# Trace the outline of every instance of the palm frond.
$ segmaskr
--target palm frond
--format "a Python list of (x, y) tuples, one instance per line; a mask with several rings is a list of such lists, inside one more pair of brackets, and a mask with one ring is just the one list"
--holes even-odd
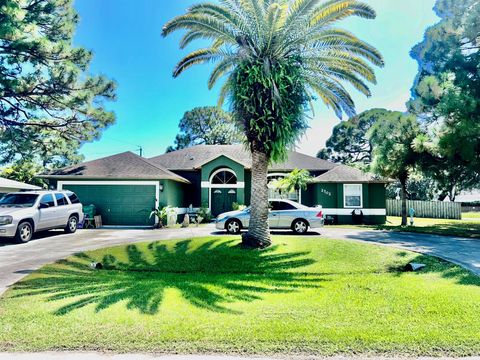
[(384, 61), (382, 56), (379, 51), (372, 46), (362, 41), (335, 40), (332, 40), (324, 42), (315, 42), (311, 45), (311, 49), (316, 49), (323, 52), (325, 54), (341, 51), (349, 53), (353, 55), (358, 55), (365, 58), (371, 62), (375, 65), (380, 67), (384, 65)]
[(205, 39), (205, 37), (203, 33), (195, 31), (188, 31), (182, 38), (180, 41), (180, 48), (183, 49), (187, 46), (192, 42), (196, 40), (203, 39)]
[(268, 30), (266, 38), (266, 53), (271, 45), (276, 33), (283, 24), (283, 22), (286, 17), (286, 12), (287, 8), (286, 6), (282, 6), (277, 3), (273, 3), (268, 9), (267, 12), (266, 23), (266, 27)]
[(235, 43), (238, 33), (223, 22), (213, 17), (207, 15), (188, 13), (187, 14), (179, 16), (167, 23), (163, 28), (162, 34), (164, 37), (177, 30), (185, 29), (201, 33), (206, 38), (212, 38), (217, 37)]
[(376, 17), (376, 13), (369, 5), (359, 1), (353, 0), (331, 0), (316, 9), (310, 20), (310, 27), (320, 26), (326, 26), (331, 24), (331, 23), (339, 21), (351, 16), (357, 16), (369, 19), (372, 19)]
[(228, 57), (218, 63), (215, 67), (211, 74), (209, 79), (208, 84), (209, 89), (212, 89), (220, 78), (225, 75), (230, 71), (232, 70), (235, 64), (235, 59), (231, 57)]
[(231, 92), (232, 89), (231, 82), (232, 81), (229, 77), (222, 86), (222, 87), (219, 94), (217, 105), (220, 107), (225, 103), (225, 101)]
[(307, 83), (322, 100), (326, 105), (332, 107), (338, 117), (341, 118), (343, 113), (350, 117), (355, 114), (355, 106), (353, 100), (343, 85), (337, 80), (327, 75), (323, 75), (318, 73), (314, 71), (307, 71), (308, 76), (307, 79)]
[(197, 50), (192, 52), (186, 56), (179, 62), (174, 70), (173, 75), (174, 77), (178, 77), (182, 72), (194, 65), (208, 62), (212, 61), (217, 60), (223, 56), (219, 53), (217, 49), (208, 48), (204, 49)]
[(221, 5), (210, 3), (202, 3), (191, 6), (189, 10), (192, 13), (207, 14), (221, 21), (225, 21), (230, 25), (237, 28), (242, 31), (244, 31), (249, 27), (244, 18), (243, 18), (236, 13), (229, 10), (229, 8)]
[(289, 31), (291, 29), (292, 25), (296, 23), (300, 20), (302, 20), (310, 14), (319, 4), (321, 0), (295, 0), (289, 5), (288, 17), (285, 24), (285, 31)]
[(341, 67), (346, 70), (351, 70), (366, 80), (375, 84), (376, 82), (376, 77), (373, 68), (369, 66), (366, 62), (359, 57), (347, 52), (338, 51), (336, 52), (331, 52), (326, 54), (322, 53), (318, 54), (314, 53), (311, 55), (305, 53), (304, 59), (305, 63), (311, 66), (317, 66), (322, 63), (324, 66), (329, 67), (332, 65)]

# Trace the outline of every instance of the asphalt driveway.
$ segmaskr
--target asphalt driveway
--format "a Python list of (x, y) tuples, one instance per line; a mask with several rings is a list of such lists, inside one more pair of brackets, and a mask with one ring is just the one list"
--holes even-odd
[[(9, 286), (44, 265), (69, 256), (75, 253), (99, 248), (144, 241), (166, 240), (224, 234), (215, 230), (213, 226), (192, 227), (183, 229), (164, 229), (160, 230), (142, 229), (115, 229), (81, 230), (72, 235), (52, 231), (41, 235), (29, 243), (25, 244), (9, 244), (0, 239), (0, 294), (4, 292)], [(321, 230), (322, 237), (375, 243), (437, 256), (461, 265), (475, 273), (480, 275), (480, 240), (433, 235), (357, 229), (345, 229), (333, 227), (327, 227)], [(275, 232), (275, 235), (283, 234), (290, 235), (290, 232)], [(312, 232), (309, 236), (319, 236), (319, 234)]]

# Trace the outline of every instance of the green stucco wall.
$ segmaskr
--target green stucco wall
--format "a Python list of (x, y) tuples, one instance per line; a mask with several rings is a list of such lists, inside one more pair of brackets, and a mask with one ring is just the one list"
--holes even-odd
[[(320, 205), (326, 209), (344, 209), (343, 187), (343, 183), (318, 183), (316, 184), (311, 184), (308, 188), (309, 195), (305, 194), (306, 196), (304, 201), (304, 192), (302, 192), (302, 203), (308, 206), (313, 206)], [(363, 195), (363, 209), (386, 209), (386, 193), (384, 184), (370, 184), (364, 183), (362, 187)], [(374, 215), (364, 215), (364, 222), (370, 224), (382, 224), (386, 222), (386, 216)], [(335, 218), (336, 222), (342, 224), (348, 224), (352, 223), (352, 215), (337, 215)]]
[(163, 185), (163, 191), (160, 191), (160, 195), (159, 202), (160, 207), (166, 206), (179, 207), (186, 207), (190, 204), (186, 204), (185, 194), (186, 188), (185, 184), (170, 180), (160, 180), (160, 184)]
[[(201, 171), (201, 181), (208, 182), (213, 172), (221, 168), (226, 168), (230, 169), (236, 173), (237, 177), (237, 182), (245, 182), (245, 171), (244, 166), (236, 162), (225, 156), (221, 156), (208, 163), (203, 165)], [(202, 205), (206, 205), (209, 201), (209, 188), (201, 188), (201, 201)], [(237, 203), (241, 204), (245, 204), (245, 188), (238, 188), (236, 192), (237, 192)]]

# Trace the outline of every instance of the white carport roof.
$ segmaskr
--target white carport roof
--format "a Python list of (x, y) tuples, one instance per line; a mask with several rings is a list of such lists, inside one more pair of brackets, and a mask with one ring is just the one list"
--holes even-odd
[(8, 179), (0, 177), (0, 193), (5, 193), (22, 190), (37, 190), (41, 189), (40, 187)]

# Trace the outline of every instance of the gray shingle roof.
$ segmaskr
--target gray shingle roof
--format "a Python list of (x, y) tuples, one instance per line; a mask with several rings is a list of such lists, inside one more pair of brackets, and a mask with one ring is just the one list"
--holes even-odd
[(314, 179), (314, 182), (321, 183), (364, 183), (368, 182), (373, 183), (385, 183), (390, 181), (384, 180), (378, 178), (372, 174), (366, 173), (360, 170), (349, 166), (343, 165), (337, 165), (332, 169), (325, 173), (320, 175)]
[(26, 190), (36, 190), (41, 189), (40, 187), (20, 182), (0, 177), (0, 191), (1, 193), (3, 188), (5, 191)]
[(131, 152), (126, 152), (114, 155), (68, 167), (54, 171), (48, 174), (39, 176), (43, 178), (74, 178), (97, 179), (168, 179), (180, 182), (189, 183), (188, 180), (172, 172), (161, 165), (152, 163), (150, 160), (143, 158)]
[[(250, 154), (243, 145), (199, 145), (176, 151), (158, 156), (150, 159), (153, 163), (161, 165), (171, 170), (189, 170), (201, 168), (205, 164), (222, 155), (228, 157), (244, 166), (245, 168), (250, 169), (252, 163)], [(270, 170), (281, 170), (290, 171), (297, 168), (315, 171), (325, 171), (334, 168), (336, 164), (297, 152), (289, 151), (287, 160), (284, 162), (270, 165)]]

